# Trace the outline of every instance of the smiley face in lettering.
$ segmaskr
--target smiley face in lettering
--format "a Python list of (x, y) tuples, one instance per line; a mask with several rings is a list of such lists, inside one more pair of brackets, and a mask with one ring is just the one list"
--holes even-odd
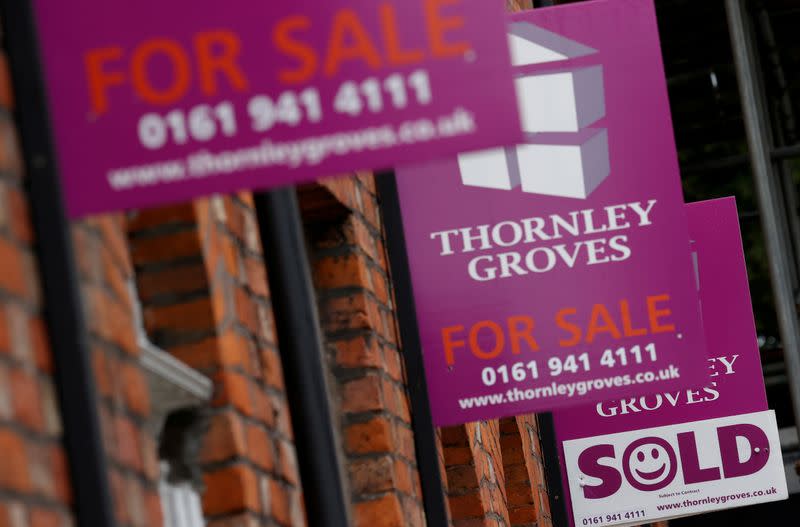
[(669, 443), (662, 438), (654, 437), (644, 437), (630, 444), (623, 455), (623, 469), (627, 480), (634, 488), (644, 491), (651, 491), (663, 488), (670, 484), (675, 477), (677, 470), (677, 462), (675, 452)]

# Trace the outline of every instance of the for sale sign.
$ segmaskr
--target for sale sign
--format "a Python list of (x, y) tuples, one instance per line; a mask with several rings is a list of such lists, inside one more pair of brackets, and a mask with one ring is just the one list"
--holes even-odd
[(703, 384), (707, 378), (698, 304), (653, 2), (646, 0), (617, 0), (579, 3), (516, 14), (509, 21), (508, 32), (526, 141), (503, 148), (467, 153), (448, 159), (398, 170), (398, 188), (434, 421), (442, 425), (541, 411), (584, 403)]
[(240, 0), (224, 3), (212, 0), (141, 0), (133, 2), (33, 0), (60, 168), (70, 216), (176, 201), (210, 193), (282, 185), (358, 169), (377, 168), (516, 141), (521, 137), (517, 107), (514, 98), (502, 4), (477, 0), (327, 0)]
[(562, 472), (568, 485), (568, 500), (575, 525), (617, 525), (646, 523), (667, 518), (787, 498), (786, 480), (774, 412), (768, 411), (734, 200), (730, 198), (688, 205), (690, 231), (698, 269), (698, 281), (707, 343), (710, 383), (687, 390), (665, 391), (554, 412), (557, 439), (562, 445)]

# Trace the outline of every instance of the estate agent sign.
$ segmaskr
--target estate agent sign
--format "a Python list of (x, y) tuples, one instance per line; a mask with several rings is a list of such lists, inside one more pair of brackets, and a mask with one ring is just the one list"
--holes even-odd
[(688, 390), (667, 391), (554, 412), (557, 437), (562, 446), (562, 471), (566, 479), (574, 526), (642, 524), (673, 517), (785, 499), (788, 493), (774, 412), (768, 410), (734, 200), (730, 198), (688, 205), (691, 233), (698, 263), (700, 296), (708, 350), (707, 365), (712, 381)]
[(516, 141), (521, 138), (517, 106), (514, 99), (502, 3), (479, 0), (268, 0), (239, 0), (222, 4), (214, 0), (141, 0), (132, 2), (33, 0), (59, 163), (70, 216), (176, 201), (210, 193), (277, 186), (358, 169), (377, 168)]
[(705, 384), (707, 377), (704, 346), (654, 8), (652, 1), (621, 0), (580, 3), (512, 15), (508, 30), (526, 141), (509, 147), (482, 151), (398, 170), (398, 186), (433, 415), (436, 424), (445, 425)]

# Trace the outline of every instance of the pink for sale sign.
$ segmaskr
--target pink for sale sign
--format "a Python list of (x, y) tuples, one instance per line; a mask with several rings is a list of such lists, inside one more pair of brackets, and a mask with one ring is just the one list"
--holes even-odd
[(649, 0), (615, 0), (578, 3), (516, 14), (509, 19), (508, 34), (525, 141), (501, 148), (465, 153), (445, 160), (398, 169), (398, 188), (433, 417), (439, 426), (525, 413), (704, 384), (708, 377), (697, 295), (653, 2)]

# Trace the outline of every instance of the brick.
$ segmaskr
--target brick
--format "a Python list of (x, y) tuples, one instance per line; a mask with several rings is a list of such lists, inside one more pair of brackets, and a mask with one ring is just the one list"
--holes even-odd
[(401, 385), (393, 385), (393, 389), (395, 396), (395, 400), (397, 403), (397, 410), (396, 415), (402, 420), (407, 423), (411, 423), (410, 406), (410, 402), (404, 385), (400, 384)]
[(388, 285), (388, 281), (384, 274), (376, 268), (371, 269), (373, 291), (380, 302), (389, 306), (390, 300)]
[(149, 332), (166, 331), (170, 332), (203, 331), (215, 328), (215, 321), (211, 307), (211, 303), (209, 297), (202, 297), (182, 303), (158, 307), (152, 306), (146, 307), (144, 311), (144, 323)]
[(12, 234), (17, 240), (30, 245), (35, 240), (31, 223), (30, 212), (27, 200), (20, 189), (8, 186), (5, 190), (10, 225)]
[(252, 334), (257, 336), (260, 332), (260, 324), (258, 311), (256, 302), (243, 287), (234, 287), (234, 297), (236, 314), (237, 320)]
[(349, 176), (338, 176), (326, 178), (318, 180), (318, 184), (328, 190), (334, 196), (337, 201), (352, 211), (356, 209), (355, 194), (355, 178)]
[(118, 461), (129, 468), (141, 472), (143, 467), (139, 437), (140, 433), (136, 426), (130, 419), (120, 416), (116, 416), (114, 420), (115, 436), (115, 441), (114, 450)]
[(29, 320), (29, 336), (34, 360), (37, 367), (41, 372), (52, 373), (53, 367), (53, 363), (52, 352), (46, 324), (40, 317), (31, 317)]
[(27, 286), (28, 282), (22, 250), (14, 245), (0, 235), (0, 262), (3, 262), (3, 270), (0, 274), (0, 289), (4, 290), (21, 298), (27, 298), (29, 291)]
[(413, 482), (412, 477), (412, 472), (417, 472), (412, 467), (405, 462), (399, 459), (395, 459), (394, 462), (395, 484), (397, 489), (402, 492), (409, 495), (414, 494)]
[(366, 336), (334, 341), (333, 344), (336, 350), (336, 362), (339, 366), (349, 368), (374, 367), (372, 368), (380, 367), (383, 363), (383, 359), (377, 339), (371, 336)]
[(327, 289), (349, 287), (358, 287), (371, 289), (371, 279), (369, 270), (366, 263), (366, 259), (359, 253), (352, 253), (342, 256), (332, 256), (323, 258), (315, 262), (313, 268), (313, 275), (315, 286), (321, 289)]
[(399, 352), (395, 349), (388, 347), (384, 349), (384, 354), (386, 366), (386, 370), (390, 377), (395, 381), (402, 382), (404, 378), (402, 360)]
[(381, 323), (377, 312), (377, 304), (373, 301), (371, 302), (364, 294), (355, 294), (341, 297), (333, 297), (325, 299), (321, 302), (321, 308), (323, 327), (326, 333), (333, 333), (341, 331), (363, 330), (370, 329), (375, 330), (379, 328)]
[(415, 451), (414, 436), (411, 429), (396, 422), (394, 428), (394, 433), (396, 440), (395, 450), (408, 461), (415, 461)]
[(63, 525), (61, 513), (55, 511), (37, 507), (32, 509), (29, 516), (29, 527), (59, 527)]
[(39, 389), (44, 421), (44, 430), (49, 437), (53, 438), (59, 438), (62, 434), (62, 423), (55, 388), (53, 382), (50, 378), (44, 378), (39, 380)]
[(262, 375), (265, 383), (269, 386), (282, 391), (284, 388), (284, 381), (282, 367), (279, 355), (275, 350), (269, 349), (261, 349)]
[(289, 526), (292, 522), (292, 515), (290, 499), (290, 493), (285, 485), (277, 481), (270, 479), (268, 492), (270, 505), (270, 512), (273, 518), (282, 526)]
[(208, 516), (248, 510), (260, 513), (257, 478), (254, 472), (249, 467), (242, 465), (236, 465), (213, 471), (209, 471), (204, 474), (204, 482), (207, 490), (203, 495), (202, 500), (204, 513)]
[(354, 508), (355, 527), (403, 527), (404, 523), (403, 514), (401, 506), (397, 496), (393, 492), (382, 496), (376, 499), (357, 503)]
[(251, 424), (247, 426), (246, 441), (247, 446), (246, 450), (247, 456), (251, 461), (259, 467), (267, 471), (272, 470), (274, 463), (272, 447), (272, 442), (264, 428), (260, 425)]
[(372, 172), (364, 171), (360, 171), (356, 173), (357, 179), (368, 192), (374, 195), (377, 193), (376, 186), (375, 177)]
[(500, 442), (501, 442), (502, 454), (504, 462), (511, 464), (520, 464), (525, 462), (522, 444), (519, 434), (515, 436), (513, 435), (502, 436)]
[(208, 522), (206, 527), (259, 527), (263, 525), (255, 515), (244, 513), (246, 514), (238, 514), (217, 519)]
[(0, 363), (0, 421), (12, 421), (14, 412), (12, 400), (12, 396), (10, 384), (8, 380), (8, 370), (4, 363)]
[(21, 175), (23, 172), (23, 166), (20, 147), (13, 121), (6, 118), (0, 119), (0, 170), (16, 175)]
[(222, 371), (213, 375), (213, 379), (217, 387), (216, 396), (212, 401), (212, 405), (217, 406), (230, 405), (247, 415), (255, 415), (255, 410), (250, 393), (251, 387), (248, 380), (245, 376), (235, 372), (227, 371)]
[(537, 517), (536, 508), (532, 505), (510, 508), (509, 509), (509, 519), (512, 525), (527, 524), (532, 524), (537, 521)]
[(246, 282), (253, 293), (257, 295), (265, 298), (269, 296), (269, 292), (265, 265), (262, 259), (249, 256), (244, 257), (244, 263), (246, 275)]
[(204, 438), (201, 454), (201, 462), (206, 463), (214, 463), (241, 456), (248, 450), (244, 426), (240, 417), (232, 412), (227, 411), (215, 415), (211, 420), (210, 427)]
[(154, 263), (172, 261), (201, 255), (200, 242), (196, 229), (188, 228), (184, 230), (164, 235), (136, 239), (131, 244), (131, 254), (133, 262), (138, 266)]
[(125, 492), (126, 506), (131, 519), (131, 524), (135, 527), (150, 527), (146, 525), (146, 517), (143, 486), (137, 478), (127, 477), (125, 480)]
[(9, 325), (8, 316), (4, 305), (0, 305), (0, 353), (11, 353), (11, 335)]
[(33, 491), (40, 496), (66, 504), (71, 503), (71, 491), (66, 457), (60, 444), (48, 444), (42, 445), (30, 444), (28, 449), (30, 464), (29, 469)]
[(459, 493), (469, 490), (474, 490), (478, 488), (478, 478), (475, 467), (471, 465), (465, 464), (463, 465), (451, 465), (446, 468), (446, 473), (448, 489), (452, 492)]
[(364, 423), (356, 423), (351, 425), (346, 429), (345, 436), (345, 440), (346, 448), (348, 452), (361, 454), (365, 453), (382, 452), (391, 452), (395, 450), (395, 447), (392, 435), (392, 427), (390, 422), (384, 417), (376, 417)]
[(188, 202), (184, 204), (165, 206), (138, 210), (130, 214), (127, 221), (128, 230), (134, 232), (172, 224), (189, 224), (195, 222), (195, 211), (193, 205)]
[(163, 516), (162, 505), (160, 497), (155, 491), (146, 491), (144, 496), (145, 506), (145, 519), (147, 527), (160, 527), (163, 523)]
[(90, 329), (102, 339), (106, 341), (117, 345), (128, 353), (137, 354), (139, 350), (137, 338), (133, 325), (131, 307), (129, 303), (123, 305), (105, 292), (102, 288), (92, 285), (84, 285), (81, 289), (87, 309), (87, 319)]
[(200, 263), (190, 262), (158, 269), (137, 272), (137, 289), (141, 301), (146, 304), (159, 297), (166, 298), (175, 298), (188, 293), (194, 293), (208, 290), (209, 285), (205, 266)]
[(395, 483), (395, 470), (392, 458), (388, 455), (375, 458), (358, 459), (349, 463), (349, 478), (352, 491), (357, 494), (372, 494), (392, 490)]
[(444, 449), (445, 459), (447, 464), (467, 464), (473, 461), (473, 455), (470, 446), (459, 446), (457, 447), (445, 447)]
[(478, 518), (484, 516), (484, 506), (480, 495), (477, 491), (472, 493), (457, 495), (449, 495), (448, 500), (453, 520), (473, 518)]
[(119, 523), (123, 525), (129, 523), (130, 517), (127, 505), (127, 497), (126, 484), (122, 475), (117, 470), (111, 470), (109, 473), (109, 481), (115, 512), (115, 516)]
[(365, 197), (363, 200), (363, 215), (368, 224), (373, 228), (380, 230), (381, 228), (381, 222), (380, 213), (375, 199), (371, 197)]
[(375, 375), (367, 375), (367, 376), (347, 382), (342, 388), (342, 411), (348, 413), (355, 413), (379, 410), (384, 409), (384, 400), (382, 396), (381, 378)]
[(131, 412), (142, 417), (147, 417), (150, 412), (150, 405), (149, 388), (143, 372), (139, 366), (126, 361), (120, 363), (121, 365), (119, 372), (123, 396), (126, 406)]
[(299, 471), (297, 463), (297, 456), (295, 448), (293, 444), (287, 441), (278, 441), (278, 449), (280, 461), (280, 473), (286, 481), (293, 485), (299, 485)]
[(160, 460), (158, 454), (158, 443), (154, 437), (149, 433), (143, 433), (140, 437), (140, 441), (142, 454), (143, 468), (143, 475), (149, 480), (154, 482), (158, 480), (161, 474)]
[(36, 379), (29, 372), (19, 369), (9, 371), (8, 380), (10, 384), (15, 418), (26, 427), (36, 431), (42, 431), (44, 428), (44, 419), (39, 391)]
[(79, 277), (92, 281), (97, 279), (102, 271), (99, 255), (99, 242), (97, 238), (90, 230), (87, 226), (81, 223), (73, 223), (71, 226), (71, 234)]
[(0, 450), (3, 454), (0, 458), (0, 489), (14, 491), (22, 493), (29, 493), (32, 489), (28, 459), (23, 438), (10, 430), (0, 428)]
[(109, 358), (104, 350), (98, 347), (94, 347), (91, 352), (91, 357), (95, 382), (99, 393), (103, 397), (112, 397), (114, 390), (114, 386), (112, 383), (109, 366)]

